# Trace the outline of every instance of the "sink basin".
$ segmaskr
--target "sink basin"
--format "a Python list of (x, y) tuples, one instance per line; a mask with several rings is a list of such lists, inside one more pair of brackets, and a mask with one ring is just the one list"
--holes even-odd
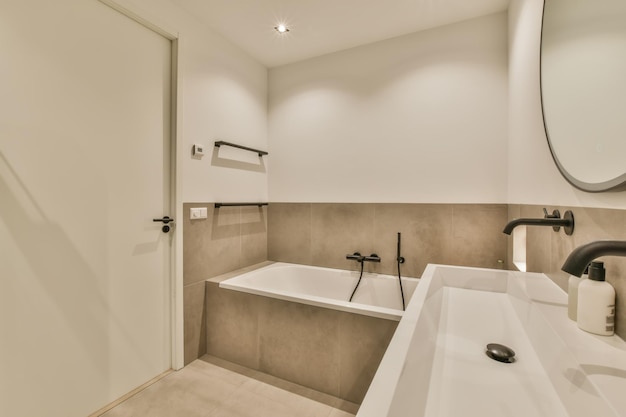
[[(567, 316), (567, 295), (544, 274), (436, 265), (428, 265), (390, 344), (356, 417), (437, 417), (480, 416), (517, 417), (540, 416), (553, 417), (626, 416), (626, 343), (617, 336), (606, 337), (592, 335), (581, 330)], [(510, 362), (494, 360), (486, 354), (488, 344), (504, 345), (514, 351), (515, 357)]]

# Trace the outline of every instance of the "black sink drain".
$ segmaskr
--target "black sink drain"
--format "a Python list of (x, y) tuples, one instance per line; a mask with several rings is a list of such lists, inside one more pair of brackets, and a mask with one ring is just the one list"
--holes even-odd
[(504, 345), (495, 343), (491, 343), (486, 345), (486, 355), (492, 359), (500, 362), (507, 363), (511, 363), (515, 362), (515, 352), (510, 348)]

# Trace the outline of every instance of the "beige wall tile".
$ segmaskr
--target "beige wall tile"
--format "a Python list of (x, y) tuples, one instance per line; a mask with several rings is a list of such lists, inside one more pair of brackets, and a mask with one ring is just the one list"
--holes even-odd
[(339, 317), (339, 343), (340, 397), (352, 402), (361, 403), (373, 378), (399, 322), (360, 315), (342, 313)]
[(397, 233), (402, 233), (402, 254), (407, 262), (401, 266), (403, 276), (420, 277), (427, 263), (440, 263), (486, 267), (498, 267), (497, 259), (507, 260), (507, 239), (501, 232), (507, 220), (507, 206), (490, 204), (480, 205), (422, 204), (290, 203), (271, 204), (269, 211), (269, 260), (299, 263), (350, 270), (360, 268), (356, 263), (345, 259), (345, 255), (358, 251), (365, 256), (376, 252), (382, 259), (381, 264), (369, 263), (365, 266), (369, 271), (395, 275), (397, 271), (396, 257)]
[(188, 285), (202, 280), (207, 278), (206, 273), (207, 266), (202, 254), (209, 250), (208, 240), (207, 236), (210, 236), (211, 230), (211, 221), (207, 219), (191, 220), (189, 218), (190, 207), (207, 207), (207, 211), (211, 210), (206, 203), (185, 203), (183, 207), (184, 218), (182, 222), (183, 226), (183, 267), (184, 285)]
[[(553, 270), (552, 253), (552, 239), (555, 234), (551, 227), (535, 226), (527, 226), (527, 272), (547, 272)], [(521, 206), (521, 218), (543, 218), (544, 215), (542, 206)]]
[(206, 243), (209, 250), (201, 255), (205, 260), (206, 270), (207, 276), (203, 277), (206, 278), (214, 276), (239, 268), (241, 264), (241, 207), (223, 207), (216, 209), (214, 208), (209, 214), (209, 219), (211, 223), (210, 239)]
[[(241, 220), (239, 207), (223, 207), (216, 210), (211, 203), (202, 203), (200, 204), (184, 204), (183, 209), (185, 216), (183, 223), (183, 254), (184, 286), (239, 268), (241, 262), (240, 258), (241, 250)], [(190, 207), (207, 207), (208, 215), (207, 219), (190, 220), (188, 216)]]
[(450, 249), (448, 261), (446, 263), (454, 265), (495, 268), (499, 266), (498, 259), (506, 263), (507, 247), (507, 237), (502, 231), (507, 222), (508, 210), (506, 205), (464, 204), (466, 205), (453, 205), (452, 228), (452, 240), (446, 244)]
[(254, 295), (219, 288), (218, 283), (206, 282), (206, 308), (207, 340), (206, 345), (208, 354), (257, 370), (259, 366), (258, 347), (258, 316), (260, 297)]
[(241, 254), (240, 267), (252, 265), (262, 262), (268, 259), (268, 249), (267, 245), (268, 241), (267, 228), (267, 206), (262, 207), (241, 207)]
[[(186, 294), (191, 292), (190, 285), (204, 284), (204, 280), (247, 266), (259, 263), (267, 260), (267, 207), (222, 207), (215, 210), (214, 203), (184, 203), (183, 208), (183, 279)], [(204, 334), (204, 326), (197, 320), (185, 320), (185, 362), (198, 358), (192, 354), (196, 351), (203, 352), (197, 349), (196, 339), (200, 333)], [(189, 211), (193, 207), (207, 207), (207, 219), (190, 220)], [(197, 304), (184, 302), (184, 314), (186, 318), (198, 316)], [(205, 336), (200, 339), (206, 340)]]
[(184, 287), (184, 361), (185, 366), (206, 353), (206, 329), (205, 304), (205, 282), (200, 282), (195, 284), (189, 285)]
[(303, 264), (311, 264), (312, 260), (311, 255), (311, 205), (307, 203), (271, 203), (268, 208), (268, 258), (275, 261)]
[[(516, 269), (513, 263), (513, 238), (507, 238), (507, 259), (506, 268), (512, 270)], [(512, 204), (508, 206), (508, 218), (507, 222), (510, 220), (521, 217), (521, 206), (518, 204)]]
[(626, 210), (588, 208), (587, 208), (571, 208), (577, 219), (575, 234), (573, 235), (578, 245), (601, 239), (624, 239), (624, 230), (623, 226), (626, 215)]
[(412, 277), (420, 277), (428, 263), (444, 263), (451, 255), (447, 244), (452, 238), (452, 206), (440, 204), (375, 204), (375, 220), (374, 231), (375, 249), (382, 259), (381, 264), (381, 272), (391, 275), (397, 274), (397, 232), (401, 233), (401, 252), (406, 261), (401, 266), (401, 275)]
[(360, 403), (368, 388), (380, 361), (395, 330), (397, 322), (342, 312), (329, 309), (220, 289), (217, 283), (207, 282), (206, 298), (207, 324), (207, 351), (209, 355), (261, 372), (340, 399), (349, 404)]
[[(311, 205), (311, 239), (312, 265), (343, 269), (349, 269), (353, 268), (354, 261), (346, 260), (346, 255), (358, 251), (363, 255), (369, 255), (377, 250), (374, 240), (374, 204), (351, 204), (337, 203), (333, 204), (319, 203)], [(369, 265), (374, 271), (378, 271), (378, 265)]]
[(264, 312), (260, 314), (259, 333), (259, 370), (331, 395), (339, 396), (339, 377), (338, 328), (337, 311), (278, 300), (268, 299), (264, 306)]

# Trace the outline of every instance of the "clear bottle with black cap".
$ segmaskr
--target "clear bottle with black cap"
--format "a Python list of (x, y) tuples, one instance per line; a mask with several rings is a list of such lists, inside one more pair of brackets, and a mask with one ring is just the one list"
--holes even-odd
[(615, 291), (613, 287), (605, 281), (605, 275), (606, 273), (603, 262), (593, 261), (589, 266), (589, 270), (588, 279), (581, 281), (578, 290), (578, 298), (577, 319), (578, 327), (588, 332), (604, 336), (609, 336), (614, 334), (615, 322), (614, 324), (615, 312)]

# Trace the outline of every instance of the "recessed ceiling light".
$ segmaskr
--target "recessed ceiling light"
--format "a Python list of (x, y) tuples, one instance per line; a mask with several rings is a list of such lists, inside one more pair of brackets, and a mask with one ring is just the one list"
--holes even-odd
[(288, 32), (289, 32), (289, 28), (287, 28), (284, 24), (280, 24), (274, 27), (274, 28), (277, 32), (282, 34)]

